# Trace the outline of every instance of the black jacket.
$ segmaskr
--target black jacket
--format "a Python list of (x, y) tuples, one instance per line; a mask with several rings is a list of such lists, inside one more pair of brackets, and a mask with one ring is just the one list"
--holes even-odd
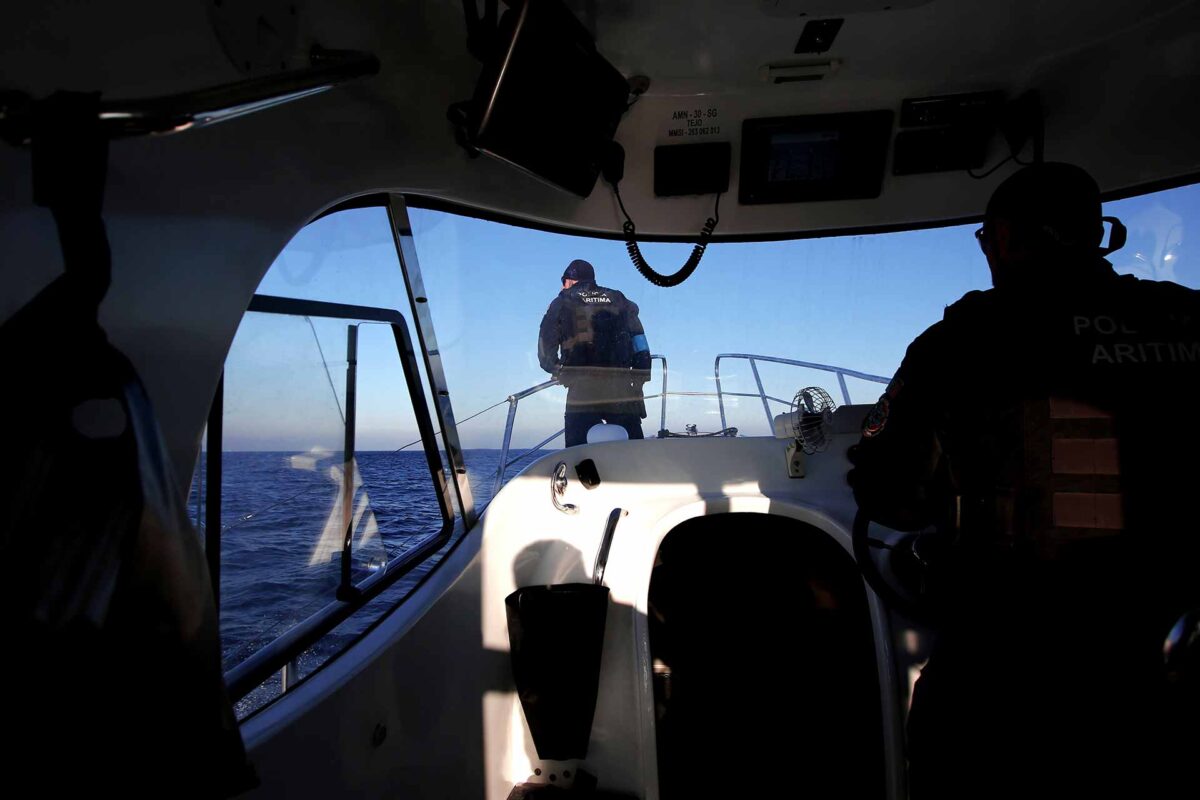
[[(860, 506), (871, 518), (902, 530), (947, 520), (946, 512), (957, 502), (961, 550), (973, 567), (994, 565), (999, 557), (1041, 573), (1052, 560), (1053, 583), (1062, 583), (1060, 567), (1092, 585), (1123, 586), (1123, 593), (1169, 593), (1197, 583), (1193, 574), (1198, 538), (1192, 533), (1200, 454), (1200, 429), (1194, 408), (1200, 388), (1200, 293), (1171, 283), (1117, 276), (1107, 262), (1050, 265), (1037, 278), (1014, 286), (970, 293), (946, 309), (943, 319), (914, 340), (888, 389), (864, 421), (864, 436), (851, 457), (856, 466), (849, 477)], [(991, 583), (966, 574), (956, 586), (968, 604), (977, 600), (1004, 605), (1003, 592), (1023, 593), (1032, 586), (1013, 586), (1012, 572), (1001, 570)]]
[(1168, 680), (1163, 665), (1163, 640), (1180, 614), (1200, 604), (1200, 543), (1195, 522), (1200, 430), (1195, 411), (1200, 383), (1200, 293), (1169, 283), (1117, 276), (1105, 261), (1045, 264), (1041, 274), (1020, 284), (966, 295), (912, 343), (892, 383), (866, 420), (850, 479), (861, 509), (892, 527), (913, 528), (939, 520), (940, 535), (925, 539), (919, 585), (936, 624), (932, 652), (916, 686), (908, 723), (911, 796), (956, 797), (980, 775), (991, 775), (993, 796), (1019, 796), (1035, 786), (1069, 786), (1090, 795), (1177, 794), (1153, 782), (1179, 783), (1176, 765), (1196, 752), (1196, 691)]
[(616, 290), (600, 286), (592, 281), (583, 281), (561, 292), (551, 303), (540, 325), (538, 352), (540, 365), (568, 387), (567, 411), (583, 411), (646, 414), (640, 386), (650, 378), (650, 353), (636, 304)]

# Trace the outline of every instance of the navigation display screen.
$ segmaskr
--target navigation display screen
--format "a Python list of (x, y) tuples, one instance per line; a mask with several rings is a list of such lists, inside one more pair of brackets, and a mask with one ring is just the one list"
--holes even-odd
[(771, 182), (807, 180), (831, 180), (837, 176), (837, 147), (839, 136), (837, 131), (817, 131), (802, 133), (784, 133), (771, 136), (767, 180)]
[(738, 200), (744, 204), (802, 202), (877, 197), (881, 190), (893, 116), (889, 110), (852, 113), (744, 120), (743, 124), (741, 178)]

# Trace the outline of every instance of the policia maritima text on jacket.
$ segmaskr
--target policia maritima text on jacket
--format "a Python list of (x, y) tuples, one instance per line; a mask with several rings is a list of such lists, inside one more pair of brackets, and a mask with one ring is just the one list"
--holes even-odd
[(940, 560), (925, 558), (924, 597), (936, 638), (916, 688), (907, 725), (911, 797), (1170, 796), (1178, 780), (1194, 795), (1197, 726), (1196, 689), (1164, 668), (1163, 644), (1177, 618), (1200, 604), (1197, 516), (1199, 437), (1194, 408), (1200, 381), (1200, 293), (1176, 285), (1117, 275), (1104, 257), (1099, 189), (1087, 172), (1067, 164), (1042, 164), (1019, 170), (996, 189), (977, 236), (990, 266), (994, 289), (968, 293), (911, 344), (897, 374), (864, 423), (863, 439), (852, 451), (850, 481), (862, 512), (901, 531), (937, 524)]
[(563, 289), (550, 305), (540, 325), (538, 353), (541, 367), (558, 378), (568, 389), (564, 419), (566, 447), (585, 443), (588, 429), (602, 421), (624, 427), (632, 440), (644, 438), (640, 422), (646, 415), (641, 386), (649, 380), (651, 361), (647, 340), (638, 315), (638, 306), (616, 290), (597, 285), (592, 265), (582, 260), (573, 260), (562, 275)]

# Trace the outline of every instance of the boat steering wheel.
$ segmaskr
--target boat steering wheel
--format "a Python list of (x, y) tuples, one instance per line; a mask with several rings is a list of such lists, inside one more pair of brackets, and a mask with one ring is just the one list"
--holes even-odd
[[(937, 615), (936, 605), (921, 591), (925, 571), (930, 566), (922, 554), (921, 541), (927, 537), (937, 535), (936, 530), (929, 529), (904, 535), (894, 544), (870, 536), (871, 518), (860, 508), (856, 513), (852, 527), (852, 552), (865, 581), (886, 606), (916, 622), (929, 624)], [(916, 588), (908, 586), (901, 580), (888, 579), (881, 568), (876, 551), (886, 553), (890, 574), (917, 584)]]

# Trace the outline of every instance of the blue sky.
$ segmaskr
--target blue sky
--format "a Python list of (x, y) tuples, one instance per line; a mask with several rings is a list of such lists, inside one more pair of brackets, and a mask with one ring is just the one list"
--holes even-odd
[[(535, 358), (538, 323), (560, 286), (559, 277), (567, 262), (580, 257), (594, 263), (600, 284), (619, 289), (639, 305), (651, 350), (669, 358), (671, 391), (713, 391), (713, 357), (722, 352), (747, 352), (838, 365), (888, 377), (896, 368), (910, 340), (941, 317), (943, 308), (972, 289), (989, 287), (988, 271), (968, 225), (888, 234), (777, 242), (714, 244), (690, 280), (672, 289), (654, 287), (634, 271), (621, 242), (541, 232), (444, 213), (413, 209), (414, 234), (456, 414), (461, 419), (547, 377)], [(240, 328), (227, 362), (226, 449), (267, 450), (340, 449), (345, 377), (346, 323), (249, 315)], [(383, 209), (350, 210), (318, 220), (299, 233), (272, 266), (259, 288), (260, 293), (395, 308), (409, 316), (402, 277)], [(1129, 244), (1111, 258), (1118, 271), (1200, 287), (1200, 261), (1183, 247), (1184, 230), (1200, 221), (1200, 187), (1193, 186), (1108, 204), (1105, 212), (1121, 217), (1130, 228)], [(417, 437), (390, 331), (380, 325), (360, 328), (358, 446), (360, 450), (395, 449)], [(561, 427), (565, 391), (556, 387), (521, 402), (513, 446), (529, 446)], [(801, 386), (822, 385), (841, 401), (833, 375), (767, 365), (761, 371), (768, 393), (789, 399)], [(715, 400), (671, 399), (667, 422), (672, 431), (694, 422), (702, 431), (719, 429)], [(507, 408), (503, 406), (462, 425), (460, 434), (466, 447), (499, 447)], [(767, 432), (760, 401), (734, 398), (727, 403), (728, 422), (753, 435)], [(642, 251), (661, 272), (674, 271), (688, 256), (690, 245), (649, 244)], [(721, 366), (725, 391), (753, 391), (753, 380), (745, 361)], [(854, 402), (872, 402), (880, 387), (850, 381)], [(658, 401), (652, 401), (644, 428), (651, 436), (658, 428)], [(658, 391), (658, 364), (647, 392)]]

